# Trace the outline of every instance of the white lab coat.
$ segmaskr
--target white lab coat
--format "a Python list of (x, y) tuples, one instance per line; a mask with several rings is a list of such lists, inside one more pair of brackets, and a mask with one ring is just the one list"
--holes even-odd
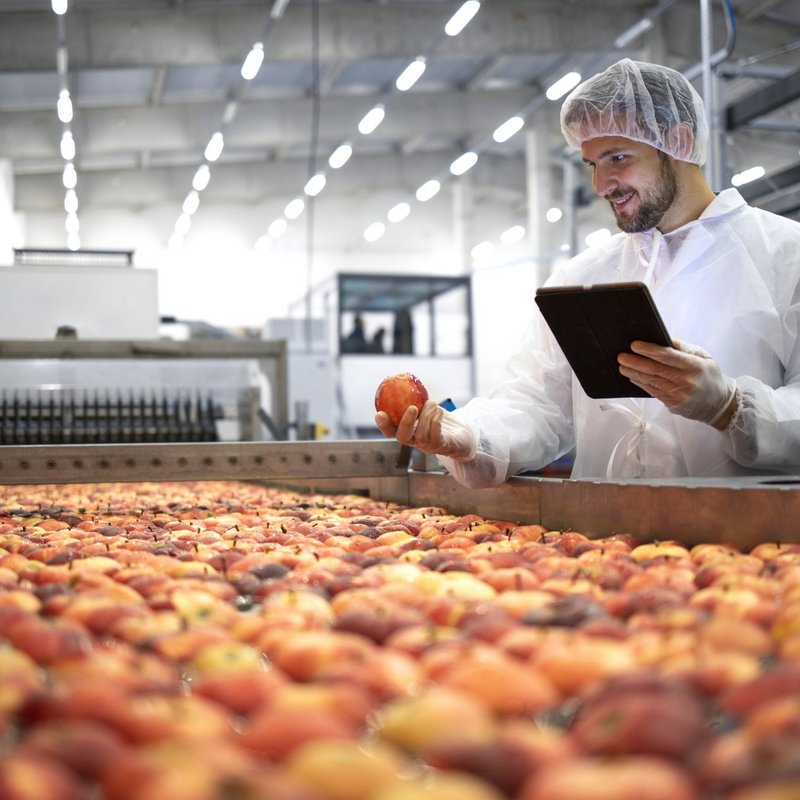
[(602, 245), (581, 253), (553, 273), (548, 285), (575, 285), (640, 280), (648, 285), (671, 336), (706, 349), (725, 374), (736, 379), (741, 408), (725, 432), (671, 413), (665, 405), (653, 398), (596, 400), (586, 396), (538, 311), (518, 351), (509, 360), (502, 383), (486, 398), (475, 398), (453, 414), (475, 432), (479, 442), (477, 455), (469, 461), (440, 460), (457, 481), (467, 486), (497, 485), (521, 470), (541, 468), (574, 450), (573, 478), (652, 478), (694, 476), (725, 476), (800, 472), (800, 223), (748, 206), (735, 188), (721, 192), (698, 219), (664, 236), (657, 230), (632, 234), (619, 233)]

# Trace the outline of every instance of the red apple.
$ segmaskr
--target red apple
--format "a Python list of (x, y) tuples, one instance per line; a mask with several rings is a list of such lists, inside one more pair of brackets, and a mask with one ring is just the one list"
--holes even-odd
[(398, 425), (406, 409), (412, 405), (420, 410), (428, 399), (427, 389), (417, 377), (410, 373), (405, 372), (386, 377), (379, 385), (375, 395), (375, 410), (387, 412), (394, 426)]

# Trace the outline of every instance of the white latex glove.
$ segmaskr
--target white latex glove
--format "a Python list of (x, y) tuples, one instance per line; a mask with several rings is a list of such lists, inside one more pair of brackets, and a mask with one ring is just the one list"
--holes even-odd
[(444, 456), (463, 461), (471, 459), (476, 454), (477, 444), (475, 435), (471, 429), (437, 404), (429, 400), (419, 412), (413, 405), (407, 408), (396, 429), (386, 412), (378, 412), (375, 417), (375, 423), (385, 436), (396, 438), (399, 443), (414, 447), (424, 453)]
[(621, 353), (618, 357), (620, 373), (652, 396), (662, 401), (673, 413), (723, 429), (732, 412), (736, 394), (734, 380), (724, 375), (710, 355), (700, 347), (673, 340), (673, 348), (637, 341), (631, 344), (632, 353)]

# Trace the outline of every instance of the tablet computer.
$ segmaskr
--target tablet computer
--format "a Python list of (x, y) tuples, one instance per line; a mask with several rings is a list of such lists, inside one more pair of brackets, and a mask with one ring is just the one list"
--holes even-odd
[(620, 352), (630, 352), (630, 342), (639, 340), (672, 347), (672, 340), (659, 314), (648, 288), (640, 281), (582, 286), (543, 287), (537, 290), (535, 300), (586, 394), (591, 398), (648, 397), (647, 393), (619, 373), (617, 357)]

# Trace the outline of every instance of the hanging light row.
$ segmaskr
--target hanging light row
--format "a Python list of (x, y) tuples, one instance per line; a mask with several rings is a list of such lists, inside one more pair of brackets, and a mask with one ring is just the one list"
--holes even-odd
[(57, 38), (56, 61), (59, 84), (59, 90), (56, 103), (57, 115), (61, 125), (60, 153), (64, 163), (62, 174), (62, 181), (65, 192), (64, 199), (66, 242), (68, 250), (77, 251), (81, 246), (79, 232), (80, 226), (78, 217), (77, 174), (75, 165), (76, 147), (72, 126), (74, 110), (69, 88), (68, 57), (66, 42), (66, 33), (65, 16), (68, 10), (68, 0), (52, 0), (51, 5), (53, 11), (57, 16)]
[[(285, 208), (283, 214), (270, 224), (266, 233), (255, 242), (257, 252), (267, 253), (288, 228), (288, 222), (298, 217), (305, 208), (305, 199), (300, 196), (290, 201)], [(480, 0), (465, 0), (444, 26), (444, 33), (451, 37), (458, 36), (481, 8)], [(427, 61), (425, 55), (419, 55), (405, 67), (395, 81), (396, 90), (403, 92), (410, 90), (423, 75), (427, 67)], [(363, 136), (371, 135), (385, 119), (386, 108), (384, 103), (378, 102), (364, 115), (357, 125), (358, 133)], [(343, 167), (352, 156), (353, 146), (351, 141), (344, 141), (330, 155), (326, 164), (334, 171)], [(306, 197), (314, 197), (320, 193), (327, 183), (327, 177), (324, 170), (310, 177), (304, 187), (303, 192)], [(387, 214), (388, 221), (394, 223), (402, 221), (410, 214), (411, 208), (407, 202), (401, 202), (392, 207)], [(436, 195), (441, 187), (439, 181), (429, 181), (417, 190), (417, 199), (427, 200)], [(376, 241), (385, 233), (386, 227), (383, 222), (375, 222), (364, 231), (364, 238), (368, 241)]]
[[(199, 209), (201, 194), (209, 184), (211, 175), (211, 165), (220, 158), (225, 145), (224, 130), (234, 121), (239, 109), (239, 101), (234, 96), (227, 103), (223, 112), (220, 128), (211, 135), (203, 154), (203, 162), (194, 174), (191, 184), (191, 189), (184, 200), (181, 211), (168, 242), (169, 250), (181, 249), (185, 237), (191, 227), (193, 214)], [(264, 41), (256, 41), (246, 56), (240, 70), (241, 79), (247, 84), (256, 77), (264, 60)], [(268, 20), (262, 35), (264, 39), (275, 20), (282, 16), (289, 0), (273, 0)]]

